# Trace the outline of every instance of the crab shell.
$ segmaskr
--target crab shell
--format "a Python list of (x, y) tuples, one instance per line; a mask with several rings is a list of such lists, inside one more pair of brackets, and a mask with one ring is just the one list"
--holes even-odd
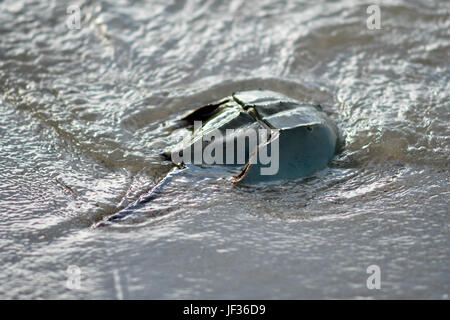
[[(187, 149), (192, 157), (187, 160), (195, 164), (205, 164), (203, 160), (199, 162), (194, 159), (195, 148), (203, 150), (215, 148), (221, 152), (215, 154), (224, 159), (221, 163), (241, 168), (241, 172), (234, 177), (234, 183), (250, 185), (267, 182), (279, 182), (309, 176), (315, 172), (324, 168), (333, 157), (337, 149), (338, 135), (337, 127), (322, 110), (320, 106), (300, 103), (276, 92), (256, 90), (236, 93), (218, 102), (200, 107), (181, 119), (189, 125), (193, 125), (197, 121), (201, 121), (201, 127), (194, 131), (188, 142), (177, 146), (171, 151), (182, 155)], [(257, 134), (255, 147), (251, 148), (251, 143), (240, 144), (236, 141), (253, 130), (259, 132), (266, 132), (266, 136)], [(271, 155), (261, 160), (261, 154)], [(237, 155), (238, 150), (243, 151), (243, 155)]]

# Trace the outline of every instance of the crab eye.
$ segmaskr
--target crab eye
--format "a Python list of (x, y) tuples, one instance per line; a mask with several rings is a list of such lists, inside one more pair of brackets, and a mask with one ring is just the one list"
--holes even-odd
[(313, 127), (309, 125), (305, 127), (307, 128), (307, 130), (311, 132), (313, 131)]

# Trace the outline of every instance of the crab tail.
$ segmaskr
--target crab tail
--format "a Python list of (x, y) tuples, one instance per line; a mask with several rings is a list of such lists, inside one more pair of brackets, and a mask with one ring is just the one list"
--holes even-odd
[(172, 181), (174, 177), (186, 170), (185, 166), (181, 164), (181, 165), (175, 167), (147, 193), (143, 195), (132, 204), (108, 217), (94, 225), (93, 228), (102, 227), (110, 224), (114, 222), (120, 221), (136, 213), (137, 210), (141, 208), (147, 203), (153, 200), (160, 195), (164, 188), (166, 186)]

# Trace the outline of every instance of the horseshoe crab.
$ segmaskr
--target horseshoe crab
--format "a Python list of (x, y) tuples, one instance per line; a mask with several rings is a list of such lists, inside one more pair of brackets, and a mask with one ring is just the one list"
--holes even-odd
[(190, 112), (178, 121), (181, 127), (192, 129), (191, 134), (186, 136), (184, 140), (164, 153), (176, 167), (151, 190), (130, 206), (109, 217), (107, 222), (125, 217), (144, 204), (154, 198), (173, 176), (185, 168), (186, 164), (203, 165), (224, 165), (234, 167), (238, 172), (233, 178), (233, 183), (237, 184), (252, 185), (262, 183), (276, 183), (308, 176), (326, 167), (335, 154), (338, 140), (338, 130), (334, 123), (329, 119), (320, 106), (300, 103), (281, 94), (270, 91), (256, 90), (235, 93), (217, 102), (200, 107)]
[(206, 164), (222, 164), (234, 166), (241, 166), (242, 170), (234, 178), (234, 184), (254, 184), (262, 182), (273, 182), (299, 178), (311, 175), (316, 171), (325, 168), (336, 151), (338, 136), (337, 128), (331, 120), (325, 114), (320, 106), (308, 104), (302, 104), (278, 93), (268, 91), (256, 90), (235, 93), (219, 102), (203, 106), (184, 116), (181, 120), (189, 126), (194, 125), (194, 131), (191, 137), (186, 139), (169, 152), (172, 161), (178, 165), (183, 163)]

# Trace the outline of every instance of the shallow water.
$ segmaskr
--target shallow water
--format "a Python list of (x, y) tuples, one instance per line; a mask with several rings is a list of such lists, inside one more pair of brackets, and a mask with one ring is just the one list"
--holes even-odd
[[(325, 1), (303, 2), (277, 1), (80, 1), (81, 28), (69, 30), (67, 9), (74, 1), (6, 1), (0, 2), (0, 299), (136, 298), (163, 299), (194, 298), (383, 298), (448, 299), (450, 292), (449, 204), (450, 114), (450, 3), (446, 1), (381, 1), (381, 29), (369, 30), (366, 25), (368, 1)], [(138, 198), (164, 177), (171, 167), (159, 157), (160, 151), (181, 138), (164, 130), (173, 120), (195, 107), (229, 95), (233, 91), (260, 88), (278, 91), (303, 102), (320, 103), (338, 124), (345, 138), (345, 147), (326, 170), (300, 182), (264, 187), (234, 187), (223, 171), (194, 167), (175, 177), (160, 196), (130, 218), (102, 228), (91, 227)], [(377, 264), (381, 271), (381, 289), (367, 289), (368, 266)], [(70, 266), (77, 266), (81, 274), (80, 287), (74, 285)]]

